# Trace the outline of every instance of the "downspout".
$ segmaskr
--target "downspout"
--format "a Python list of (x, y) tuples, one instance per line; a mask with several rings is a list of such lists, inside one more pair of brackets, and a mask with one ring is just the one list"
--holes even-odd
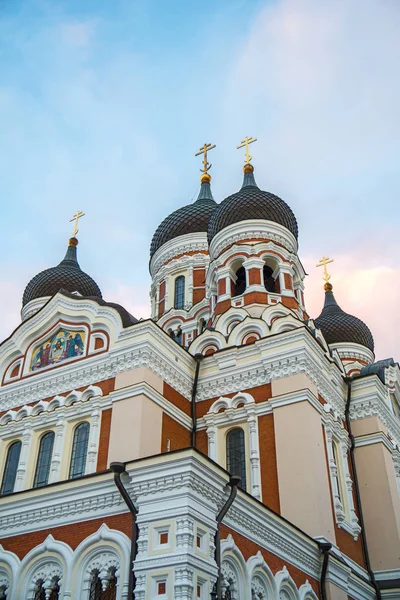
[(125, 463), (119, 462), (114, 462), (110, 464), (110, 468), (114, 475), (114, 481), (132, 516), (132, 537), (131, 542), (130, 563), (128, 589), (128, 600), (135, 600), (134, 591), (136, 580), (133, 569), (133, 564), (137, 554), (137, 545), (138, 533), (139, 533), (137, 525), (137, 512), (138, 512), (121, 480), (121, 474), (126, 472)]
[(198, 382), (200, 366), (200, 363), (203, 357), (203, 354), (195, 354), (194, 357), (196, 365), (195, 370), (195, 374), (193, 382), (191, 400), (191, 417), (192, 421), (191, 444), (191, 448), (196, 448), (197, 421), (196, 410), (196, 399)]
[(327, 600), (328, 597), (326, 591), (326, 575), (328, 566), (329, 554), (332, 547), (332, 544), (328, 542), (319, 542), (318, 544), (321, 551), (323, 555), (323, 561), (320, 580), (321, 600)]
[(345, 417), (347, 429), (350, 439), (350, 460), (354, 485), (354, 489), (360, 527), (361, 527), (361, 541), (364, 559), (371, 583), (375, 590), (377, 600), (381, 600), (382, 598), (381, 593), (375, 578), (370, 562), (369, 554), (364, 522), (363, 516), (361, 499), (354, 454), (355, 444), (354, 437), (352, 433), (350, 414), (350, 410), (351, 394), (352, 390), (351, 386), (352, 378), (346, 378), (348, 389), (346, 406), (345, 411)]
[(227, 500), (217, 516), (217, 528), (215, 536), (215, 559), (217, 566), (218, 572), (216, 586), (216, 600), (222, 600), (222, 584), (221, 561), (221, 553), (220, 530), (222, 521), (232, 504), (237, 494), (238, 485), (240, 484), (241, 478), (235, 475), (231, 475), (230, 480), (228, 484), (231, 488), (230, 494)]

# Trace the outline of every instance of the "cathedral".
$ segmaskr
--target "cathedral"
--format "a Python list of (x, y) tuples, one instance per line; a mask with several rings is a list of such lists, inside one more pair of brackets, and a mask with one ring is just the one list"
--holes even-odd
[(0, 344), (0, 596), (1, 600), (347, 600), (400, 599), (400, 370), (394, 359), (375, 360), (373, 337), (367, 325), (346, 311), (346, 297), (335, 299), (326, 257), (321, 260), (326, 299), (318, 317), (308, 315), (304, 290), (305, 271), (298, 253), (298, 224), (294, 213), (281, 197), (260, 189), (248, 145), (257, 140), (246, 137), (240, 145), (245, 156), (242, 187), (218, 203), (213, 197), (208, 154), (214, 146), (205, 143), (198, 154), (204, 159), (198, 198), (168, 215), (154, 232), (150, 248), (151, 318), (138, 320), (122, 306), (104, 299), (98, 283), (81, 268), (78, 259), (78, 212), (63, 260), (31, 278), (23, 294), (20, 325)]

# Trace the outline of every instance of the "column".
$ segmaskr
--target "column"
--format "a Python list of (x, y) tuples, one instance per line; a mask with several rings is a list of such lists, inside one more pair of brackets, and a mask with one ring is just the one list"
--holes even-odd
[(257, 256), (252, 256), (243, 261), (243, 266), (246, 271), (246, 291), (257, 291), (267, 293), (264, 285), (263, 274), (264, 260)]
[(257, 499), (261, 499), (260, 469), (260, 462), (258, 436), (257, 417), (253, 411), (252, 412), (247, 419), (249, 431), (250, 461), (251, 467), (251, 492)]
[(91, 421), (89, 439), (87, 461), (85, 470), (85, 474), (96, 472), (98, 449), (100, 430), (100, 422), (101, 412), (98, 407), (93, 410), (91, 417)]
[[(62, 458), (64, 442), (65, 434), (65, 427), (66, 423), (64, 417), (61, 417), (57, 422), (56, 427), (55, 438), (49, 478), (49, 484), (59, 480), (60, 474), (61, 458)], [(65, 461), (66, 457), (63, 457)]]
[(24, 430), (22, 436), (22, 444), (19, 463), (15, 482), (14, 491), (22, 491), (25, 487), (26, 471), (30, 452), (32, 436), (32, 428), (28, 426)]

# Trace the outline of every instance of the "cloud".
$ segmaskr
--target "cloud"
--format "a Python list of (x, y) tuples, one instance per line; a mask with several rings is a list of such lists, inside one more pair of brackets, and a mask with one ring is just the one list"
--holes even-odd
[[(226, 81), (225, 91), (221, 98), (221, 132), (232, 147), (240, 135), (254, 135), (259, 139), (252, 149), (258, 185), (283, 197), (293, 209), (299, 221), (300, 237), (299, 255), (310, 274), (306, 281), (306, 305), (313, 316), (318, 315), (323, 305), (323, 289), (316, 263), (323, 254), (335, 256), (333, 286), (337, 299), (343, 309), (363, 319), (373, 331), (378, 358), (397, 354), (396, 332), (400, 324), (397, 310), (400, 286), (398, 257), (400, 253), (398, 238), (400, 173), (398, 167), (400, 152), (400, 122), (398, 110), (400, 103), (400, 79), (395, 77), (400, 59), (400, 10), (397, 2), (373, 0), (360, 1), (354, 0), (283, 0), (269, 3), (257, 16), (249, 33), (238, 49)], [(234, 179), (233, 151), (228, 153), (224, 167), (227, 179)]]
[[(367, 324), (373, 335), (375, 342), (375, 353), (376, 359), (391, 357), (398, 360), (399, 352), (398, 332), (400, 328), (400, 314), (398, 310), (400, 303), (400, 268), (395, 268), (383, 265), (371, 268), (363, 267), (363, 262), (356, 250), (352, 256), (339, 255), (333, 265), (329, 265), (329, 270), (332, 275), (331, 281), (336, 301), (344, 311), (359, 318)], [(308, 312), (312, 318), (316, 318), (321, 312), (324, 302), (324, 295), (321, 268), (315, 269), (320, 257), (314, 256), (306, 256), (303, 261), (306, 271), (310, 274), (306, 279), (305, 299)]]

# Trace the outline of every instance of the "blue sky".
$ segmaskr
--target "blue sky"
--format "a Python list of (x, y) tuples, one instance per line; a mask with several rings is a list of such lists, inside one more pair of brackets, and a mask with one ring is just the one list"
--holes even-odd
[(282, 196), (296, 212), (300, 231), (300, 255), (308, 272), (306, 294), (310, 313), (316, 317), (323, 302), (321, 279), (314, 265), (323, 254), (335, 256), (332, 280), (342, 307), (364, 319), (374, 332), (378, 356), (396, 355), (400, 282), (398, 229), (399, 225), (400, 85), (397, 68), (400, 61), (400, 4), (395, 0), (207, 0), (200, 2), (153, 0), (68, 0), (3, 0), (0, 6), (0, 188), (3, 247), (0, 266), (3, 293), (0, 302), (0, 337), (6, 336), (19, 321), (20, 298), (28, 278), (61, 260), (71, 229), (69, 219), (78, 208), (87, 212), (80, 224), (80, 265), (98, 281), (106, 299), (119, 301), (140, 317), (148, 314), (148, 250), (152, 234), (164, 215), (194, 199), (199, 187), (199, 161), (193, 154), (206, 141), (218, 144), (211, 157), (214, 195), (218, 202), (240, 186), (242, 157), (235, 147), (246, 134), (259, 137), (252, 149), (258, 185)]

